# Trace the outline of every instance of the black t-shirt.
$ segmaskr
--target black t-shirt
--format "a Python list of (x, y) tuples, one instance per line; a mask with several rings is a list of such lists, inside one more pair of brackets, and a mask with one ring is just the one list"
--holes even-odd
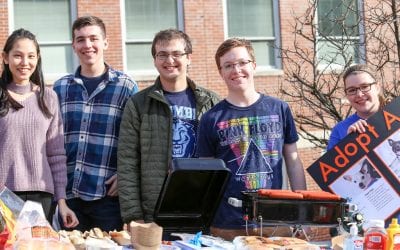
[(82, 80), (85, 87), (88, 93), (88, 96), (90, 96), (101, 82), (105, 79), (108, 72), (106, 71), (105, 73), (99, 76), (95, 77), (86, 77), (80, 74), (80, 72), (79, 71), (79, 76)]

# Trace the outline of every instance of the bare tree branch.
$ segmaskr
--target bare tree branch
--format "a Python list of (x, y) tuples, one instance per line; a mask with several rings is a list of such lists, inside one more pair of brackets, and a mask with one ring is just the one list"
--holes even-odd
[[(338, 122), (344, 119), (353, 112), (350, 105), (345, 101), (341, 76), (344, 69), (354, 63), (366, 63), (375, 66), (383, 84), (386, 96), (397, 96), (399, 92), (398, 79), (400, 75), (399, 71), (400, 51), (400, 37), (397, 14), (399, 7), (395, 0), (383, 0), (370, 5), (366, 4), (363, 9), (358, 9), (357, 0), (351, 0), (337, 1), (337, 6), (332, 6), (323, 13), (319, 0), (309, 0), (305, 13), (297, 13), (293, 11), (293, 22), (291, 26), (293, 30), (294, 38), (289, 46), (279, 48), (283, 63), (284, 71), (284, 79), (281, 83), (280, 92), (290, 102), (295, 102), (295, 119), (301, 133), (308, 141), (321, 148), (325, 148), (328, 140), (327, 138), (316, 135), (315, 131), (322, 131), (324, 135)], [(367, 53), (363, 53), (359, 48), (364, 48)]]

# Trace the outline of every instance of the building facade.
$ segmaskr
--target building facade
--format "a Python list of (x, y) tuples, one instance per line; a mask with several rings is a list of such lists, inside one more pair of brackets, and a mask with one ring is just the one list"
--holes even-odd
[[(192, 63), (189, 70), (190, 77), (201, 85), (213, 90), (222, 96), (226, 95), (225, 83), (220, 78), (215, 62), (214, 55), (219, 44), (228, 37), (244, 37), (252, 41), (256, 51), (257, 64), (256, 87), (259, 91), (274, 96), (279, 96), (279, 90), (283, 81), (284, 66), (277, 47), (291, 47), (294, 39), (293, 16), (297, 13), (307, 13), (308, 0), (295, 1), (291, 0), (0, 0), (0, 43), (2, 47), (6, 38), (16, 28), (27, 28), (37, 35), (41, 48), (46, 82), (50, 85), (58, 78), (77, 69), (78, 62), (71, 48), (71, 26), (76, 17), (86, 15), (95, 15), (103, 19), (106, 25), (109, 47), (106, 53), (106, 62), (115, 68), (127, 72), (138, 82), (141, 90), (152, 83), (157, 76), (151, 55), (150, 46), (154, 34), (163, 28), (177, 28), (185, 31), (192, 38), (193, 46)], [(305, 140), (301, 140), (298, 146), (305, 169), (322, 154), (321, 150), (315, 148)], [(321, 0), (320, 11), (331, 11), (337, 0)], [(314, 182), (307, 175), (307, 181), (309, 189), (318, 189)], [(350, 3), (355, 3), (358, 8), (363, 8), (363, 0), (345, 0)], [(362, 48), (357, 48), (348, 53), (362, 53)], [(360, 39), (356, 33), (354, 39)], [(330, 26), (328, 20), (325, 25)]]

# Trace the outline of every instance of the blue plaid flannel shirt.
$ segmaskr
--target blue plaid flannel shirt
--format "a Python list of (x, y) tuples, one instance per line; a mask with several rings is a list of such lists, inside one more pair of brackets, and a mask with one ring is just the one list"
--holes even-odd
[(94, 200), (102, 198), (106, 196), (107, 189), (105, 182), (117, 172), (117, 147), (120, 124), (124, 106), (129, 97), (138, 91), (137, 83), (124, 73), (115, 70), (107, 66), (108, 70), (108, 75), (104, 81), (100, 83), (93, 93), (89, 97), (81, 79), (77, 77), (80, 71), (80, 66), (74, 74), (67, 75), (56, 81), (54, 85), (54, 89), (58, 96), (64, 125), (65, 141), (65, 146), (67, 157), (67, 173), (68, 177), (67, 190), (67, 198), (71, 198), (78, 197), (84, 200)]

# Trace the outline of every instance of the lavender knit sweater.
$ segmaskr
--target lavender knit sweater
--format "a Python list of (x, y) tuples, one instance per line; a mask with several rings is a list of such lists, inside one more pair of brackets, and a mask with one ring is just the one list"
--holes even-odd
[(55, 201), (66, 197), (65, 189), (67, 180), (66, 165), (66, 159), (64, 146), (63, 127), (56, 94), (51, 88), (45, 88), (45, 101), (50, 111), (53, 115), (51, 118), (47, 118), (39, 108), (37, 98), (38, 92), (20, 103), (25, 107), (17, 111), (10, 109), (6, 117), (0, 117), (0, 186), (4, 185), (13, 191), (42, 191), (54, 194)]

